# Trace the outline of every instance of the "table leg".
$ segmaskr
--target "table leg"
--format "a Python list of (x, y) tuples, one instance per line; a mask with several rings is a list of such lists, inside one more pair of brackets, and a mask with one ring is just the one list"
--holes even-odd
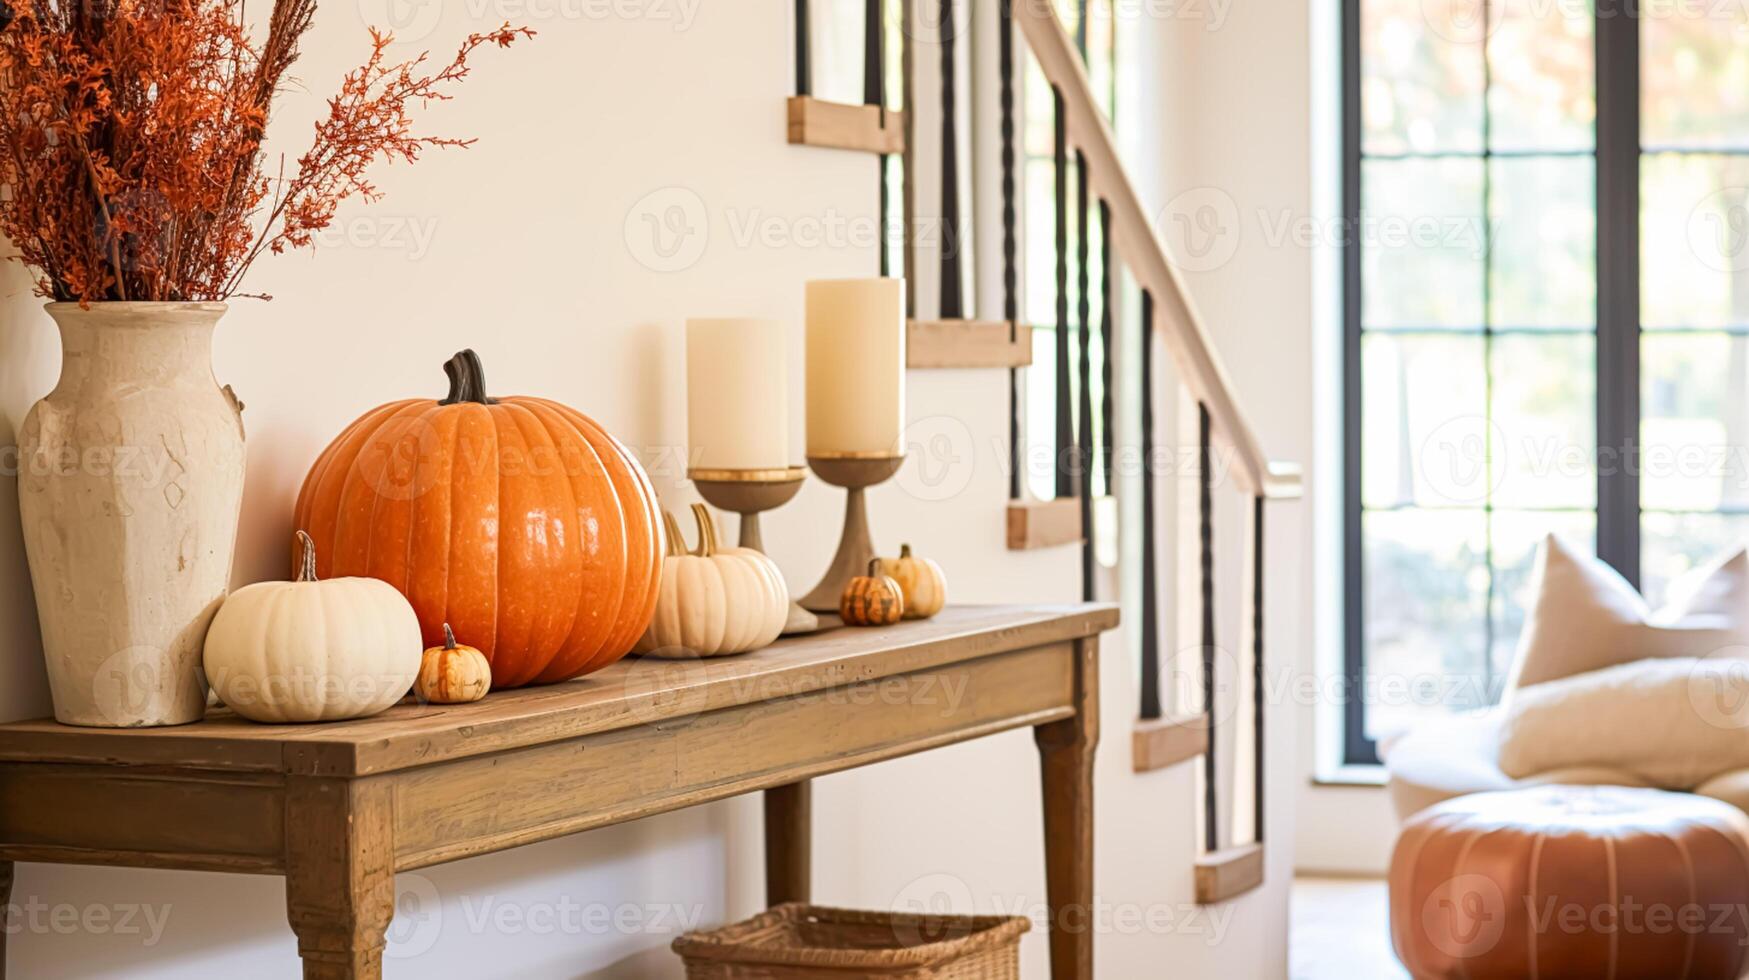
[(1047, 902), (1050, 912), (1050, 961), (1053, 980), (1093, 980), (1094, 829), (1093, 824), (1094, 757), (1099, 735), (1097, 639), (1079, 640), (1075, 651), (1077, 716), (1035, 728), (1035, 740), (1041, 756), (1047, 883)]
[(379, 980), (386, 930), (393, 917), (395, 900), (392, 813), (387, 784), (367, 779), (292, 777), (287, 783), (286, 838), (288, 918), (297, 937), (306, 980)]
[[(0, 910), (9, 906), (14, 879), (14, 861), (0, 861)], [(11, 931), (12, 923), (0, 921), (0, 980), (4, 980), (6, 975), (7, 937)]]
[(764, 792), (764, 817), (768, 905), (774, 906), (787, 902), (807, 902), (811, 900), (811, 782), (803, 781), (770, 789)]

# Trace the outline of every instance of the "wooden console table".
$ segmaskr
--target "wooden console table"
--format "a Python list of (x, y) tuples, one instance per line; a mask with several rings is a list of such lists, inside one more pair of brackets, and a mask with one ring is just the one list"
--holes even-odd
[[(772, 903), (810, 897), (809, 778), (1024, 726), (1033, 727), (1042, 763), (1047, 898), (1054, 923), (1083, 922), (1092, 902), (1093, 758), (1098, 735), (1097, 637), (1119, 618), (1111, 605), (951, 607), (933, 620), (881, 629), (845, 629), (782, 642), (756, 654), (710, 661), (629, 661), (578, 681), (499, 694), (467, 706), (401, 705), (368, 720), (311, 726), (257, 726), (220, 710), (193, 726), (139, 730), (78, 729), (43, 720), (0, 726), (0, 903), (8, 899), (16, 860), (282, 874), (306, 978), (379, 978), (386, 929), (394, 913), (394, 874), (755, 791), (766, 790), (767, 888)], [(1049, 938), (1055, 980), (1092, 980), (1092, 935), (1058, 927)]]

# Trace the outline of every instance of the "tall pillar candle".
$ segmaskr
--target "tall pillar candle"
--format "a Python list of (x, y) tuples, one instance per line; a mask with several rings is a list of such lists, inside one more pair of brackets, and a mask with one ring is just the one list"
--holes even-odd
[(689, 319), (686, 334), (687, 368), (688, 434), (692, 468), (707, 470), (776, 470), (790, 467), (786, 337), (781, 322), (757, 319)]
[(905, 409), (905, 346), (904, 281), (897, 278), (813, 281), (806, 285), (806, 399), (807, 455), (812, 458), (876, 458), (901, 456)]

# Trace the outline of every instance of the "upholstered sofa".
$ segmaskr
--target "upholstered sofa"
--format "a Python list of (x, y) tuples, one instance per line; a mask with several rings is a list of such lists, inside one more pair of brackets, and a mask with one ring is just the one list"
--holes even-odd
[[(1498, 765), (1498, 738), (1505, 710), (1496, 707), (1485, 712), (1456, 715), (1428, 721), (1399, 736), (1381, 742), (1379, 749), (1388, 773), (1388, 788), (1397, 817), (1402, 820), (1443, 801), (1468, 794), (1547, 784), (1598, 785), (1645, 787), (1652, 784), (1630, 773), (1603, 766), (1554, 770), (1520, 781), (1507, 776)], [(1718, 774), (1692, 790), (1697, 794), (1716, 798), (1749, 812), (1749, 768)], [(1721, 737), (1749, 738), (1749, 732), (1721, 733)]]

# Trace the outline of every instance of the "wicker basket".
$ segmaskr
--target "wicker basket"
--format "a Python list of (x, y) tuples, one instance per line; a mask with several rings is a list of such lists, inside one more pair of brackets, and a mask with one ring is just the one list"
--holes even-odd
[(846, 980), (853, 977), (876, 977), (888, 980), (1019, 980), (1018, 940), (1030, 926), (1028, 919), (991, 916), (947, 916), (841, 910), (786, 903), (746, 921), (707, 932), (692, 933), (675, 940), (673, 947), (684, 959), (689, 980)]

